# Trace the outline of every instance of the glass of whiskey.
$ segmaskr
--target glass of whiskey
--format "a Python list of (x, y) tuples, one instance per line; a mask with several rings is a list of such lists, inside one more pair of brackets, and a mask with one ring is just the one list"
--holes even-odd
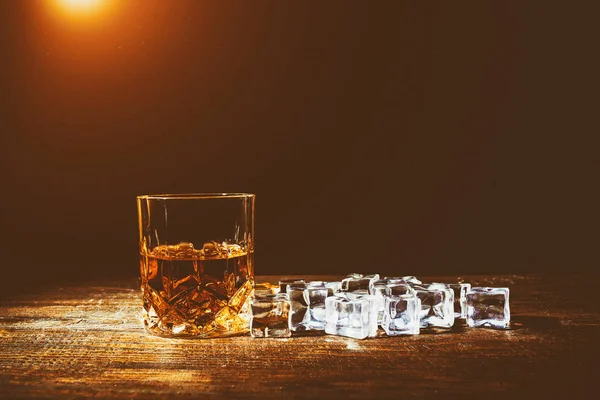
[(251, 314), (250, 301), (254, 285), (254, 211), (255, 195), (246, 193), (208, 193), (204, 194), (180, 194), (146, 195), (137, 197), (141, 286), (143, 301), (143, 322), (147, 332), (164, 337), (194, 337), (205, 338), (224, 337), (248, 333)]

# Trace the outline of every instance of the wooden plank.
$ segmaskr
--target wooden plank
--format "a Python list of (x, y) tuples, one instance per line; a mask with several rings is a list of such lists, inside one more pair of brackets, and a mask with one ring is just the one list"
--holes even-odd
[[(512, 328), (505, 331), (470, 329), (461, 324), (448, 331), (441, 330), (412, 337), (381, 337), (363, 341), (327, 335), (310, 335), (285, 339), (254, 339), (247, 337), (220, 339), (166, 339), (146, 335), (139, 320), (141, 299), (135, 281), (98, 283), (56, 288), (0, 301), (0, 398), (73, 397), (147, 398), (248, 396), (310, 398), (325, 397), (366, 398), (396, 398), (403, 394), (420, 396), (438, 394), (457, 396), (496, 395), (500, 396), (576, 394), (591, 387), (599, 376), (595, 363), (599, 353), (600, 314), (593, 301), (593, 279), (582, 276), (563, 281), (557, 277), (526, 275), (464, 276), (466, 281), (479, 285), (506, 286), (511, 288)], [(427, 281), (454, 281), (457, 277), (428, 277)], [(265, 276), (258, 280), (278, 282), (279, 276)], [(315, 277), (308, 278), (328, 280), (335, 277)]]

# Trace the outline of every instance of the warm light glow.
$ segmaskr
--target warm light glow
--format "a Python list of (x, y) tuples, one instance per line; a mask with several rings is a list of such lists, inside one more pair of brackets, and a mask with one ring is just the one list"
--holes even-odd
[(66, 12), (77, 14), (90, 14), (95, 12), (99, 10), (105, 1), (106, 0), (56, 0), (57, 4)]
[(67, 7), (71, 8), (75, 10), (88, 9), (92, 8), (98, 5), (99, 1), (100, 0), (61, 0), (62, 3)]

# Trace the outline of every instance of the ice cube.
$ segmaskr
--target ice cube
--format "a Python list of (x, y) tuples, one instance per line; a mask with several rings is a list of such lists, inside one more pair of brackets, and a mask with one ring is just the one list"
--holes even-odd
[(370, 283), (369, 294), (375, 297), (376, 306), (378, 313), (378, 324), (381, 324), (383, 316), (384, 306), (384, 297), (386, 293), (386, 287), (391, 284), (396, 284), (403, 281), (395, 279), (380, 279), (372, 280)]
[(303, 282), (294, 282), (286, 286), (287, 297), (290, 302), (290, 329), (293, 331), (303, 331), (307, 328), (303, 324), (304, 319), (308, 310), (308, 302), (304, 292), (307, 286), (307, 284)]
[(419, 334), (420, 330), (420, 320), (421, 300), (414, 294), (404, 294), (399, 296), (386, 296), (384, 300), (384, 314), (382, 322), (382, 327), (388, 336), (406, 335), (408, 334), (412, 335)]
[(387, 276), (383, 278), (385, 279), (392, 280), (398, 280), (404, 282), (402, 283), (411, 284), (422, 284), (422, 283), (419, 279), (414, 276), (406, 276), (400, 277), (396, 276), (392, 277), (387, 277)]
[(256, 296), (257, 295), (279, 294), (280, 293), (280, 289), (279, 285), (275, 285), (268, 282), (257, 282), (254, 287)]
[(509, 295), (509, 288), (474, 287), (466, 294), (467, 310), (467, 325), (470, 327), (489, 327), (493, 328), (504, 329), (508, 327), (510, 320)]
[(445, 285), (441, 284), (432, 284), (428, 285), (413, 285), (412, 287), (421, 301), (421, 305), (420, 322), (421, 328), (436, 327), (449, 328), (453, 326), (454, 322), (454, 292)]
[(161, 259), (172, 259), (177, 258), (178, 246), (179, 245), (159, 245), (152, 250), (151, 254), (155, 257)]
[(353, 293), (339, 293), (334, 296), (327, 297), (326, 302), (326, 323), (325, 332), (328, 334), (344, 336), (360, 339), (366, 338), (370, 336), (376, 336), (377, 326), (377, 314), (375, 309), (373, 296)]
[(308, 306), (308, 309), (304, 317), (303, 324), (306, 329), (311, 330), (325, 330), (326, 316), (325, 301), (328, 296), (328, 290), (324, 282), (316, 281), (307, 284), (304, 290), (305, 301)]
[(385, 295), (390, 296), (398, 296), (406, 294), (414, 294), (415, 290), (409, 285), (405, 283), (398, 283), (394, 282), (387, 285), (386, 286), (385, 291)]
[(159, 246), (163, 249), (160, 250), (162, 254), (167, 256), (167, 258), (174, 259), (189, 259), (195, 257), (196, 251), (194, 248), (193, 243), (185, 242), (180, 242), (179, 244), (175, 245)]
[(325, 285), (328, 290), (328, 296), (332, 296), (336, 293), (340, 292), (341, 290), (341, 282), (337, 282), (333, 281), (335, 282), (325, 282)]
[(369, 291), (370, 295), (374, 296), (378, 315), (377, 319), (377, 323), (381, 324), (383, 316), (384, 298), (386, 286), (388, 282), (387, 278), (382, 280), (380, 279), (378, 280), (374, 280), (370, 282), (370, 287)]
[(364, 276), (360, 276), (360, 274), (352, 274), (345, 278), (341, 282), (341, 290), (344, 292), (352, 292), (358, 290), (364, 290), (369, 291), (371, 284), (371, 282), (379, 279), (379, 275), (377, 274), (368, 275)]
[(371, 295), (376, 295), (374, 294), (378, 291), (383, 294), (385, 291), (385, 287), (388, 285), (398, 283), (403, 283), (402, 279), (400, 278), (386, 278), (388, 277), (381, 279), (374, 279), (370, 281), (369, 291)]
[(357, 273), (350, 273), (348, 274), (347, 274), (345, 278), (352, 278), (356, 279), (364, 277), (363, 276), (363, 274)]
[(236, 244), (231, 244), (224, 242), (222, 242), (219, 249), (221, 256), (226, 258), (229, 257), (236, 255), (242, 252), (242, 249), (240, 245)]
[(377, 335), (378, 325), (377, 319), (378, 315), (377, 308), (377, 304), (375, 296), (370, 295), (368, 291), (364, 290), (357, 290), (353, 292), (346, 292), (342, 294), (346, 297), (351, 300), (359, 299), (363, 299), (368, 301), (371, 308), (370, 313), (370, 317), (369, 321), (370, 327), (369, 337), (374, 337)]
[(457, 283), (455, 284), (447, 284), (448, 287), (453, 290), (454, 294), (454, 310), (455, 318), (466, 318), (466, 309), (467, 311), (466, 296), (467, 292), (471, 289), (471, 285), (468, 283)]
[(291, 284), (298, 283), (304, 283), (306, 282), (302, 279), (286, 279), (288, 280), (283, 280), (279, 281), (280, 293), (287, 293), (287, 286)]
[(414, 284), (418, 285), (422, 284), (422, 282), (414, 276), (405, 276), (401, 278), (403, 281), (409, 284)]
[(292, 336), (289, 324), (290, 307), (290, 303), (285, 294), (267, 294), (265, 295), (257, 295), (251, 301), (251, 308), (252, 312), (251, 323), (251, 336), (259, 338), (273, 337), (280, 338), (284, 338)]
[(214, 257), (219, 255), (220, 253), (220, 244), (214, 241), (210, 241), (203, 244), (202, 253), (205, 257)]

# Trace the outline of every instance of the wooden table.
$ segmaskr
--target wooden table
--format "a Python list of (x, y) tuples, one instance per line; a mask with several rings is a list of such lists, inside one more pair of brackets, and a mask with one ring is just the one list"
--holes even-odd
[[(305, 336), (286, 339), (253, 339), (249, 337), (222, 339), (167, 339), (149, 336), (144, 332), (139, 318), (141, 301), (136, 281), (128, 281), (61, 287), (21, 295), (0, 301), (0, 398), (107, 398), (239, 397), (346, 398), (394, 398), (429, 395), (457, 397), (521, 397), (546, 395), (554, 398), (563, 395), (576, 398), (595, 388), (600, 379), (599, 355), (600, 312), (596, 277), (580, 276), (576, 277), (495, 275), (491, 276), (464, 276), (465, 281), (478, 285), (511, 287), (512, 326), (510, 330), (470, 329), (459, 323), (451, 330), (415, 336), (359, 340), (327, 335)], [(456, 281), (456, 276), (422, 278), (428, 281)], [(281, 277), (267, 276), (256, 279), (276, 282)]]

